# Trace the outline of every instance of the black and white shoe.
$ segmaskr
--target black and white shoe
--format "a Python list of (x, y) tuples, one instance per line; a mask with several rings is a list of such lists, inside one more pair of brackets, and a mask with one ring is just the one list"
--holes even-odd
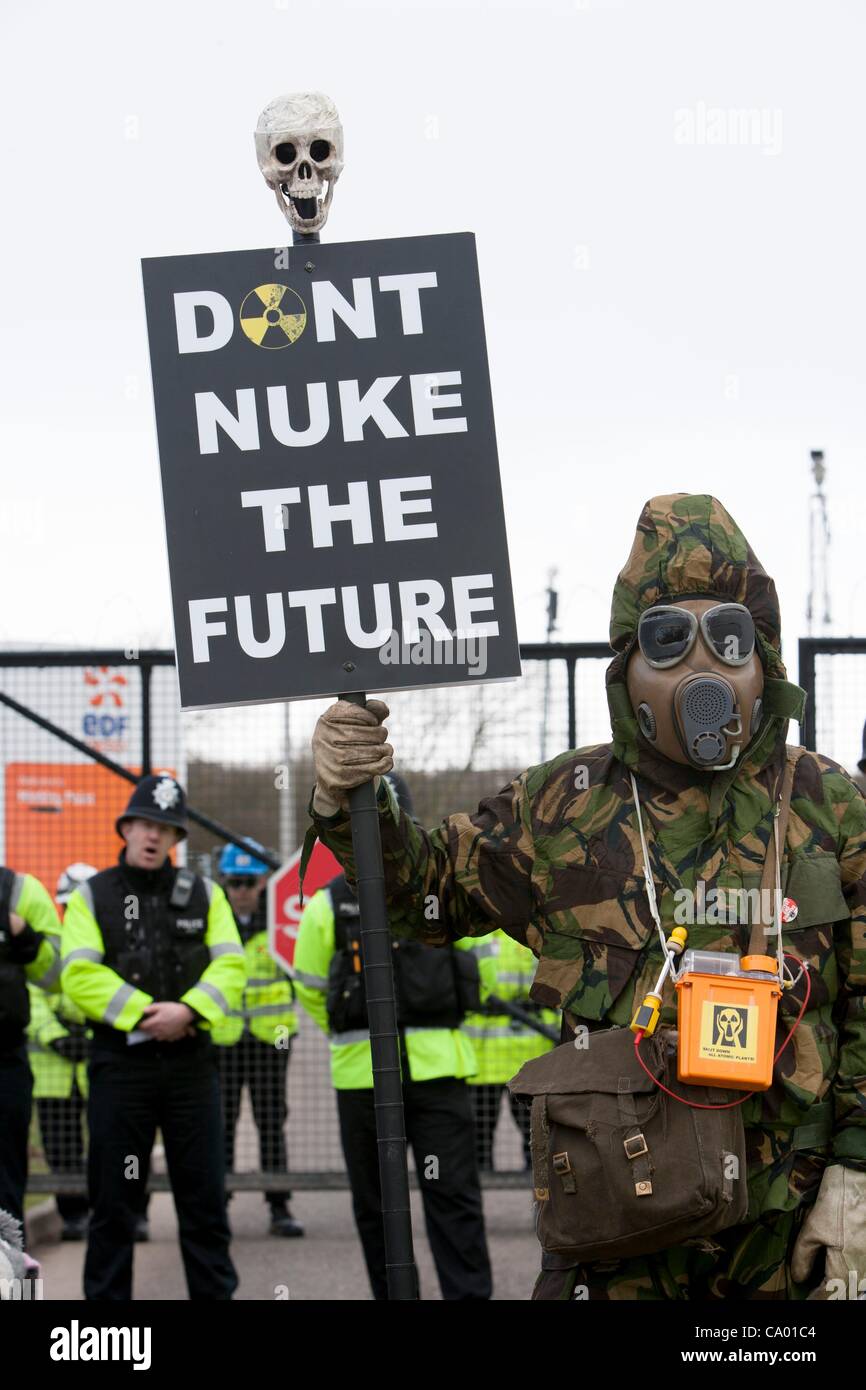
[(282, 1207), (271, 1207), (270, 1234), (282, 1237), (291, 1238), (303, 1237), (305, 1233), (305, 1227), (293, 1218), (287, 1205)]

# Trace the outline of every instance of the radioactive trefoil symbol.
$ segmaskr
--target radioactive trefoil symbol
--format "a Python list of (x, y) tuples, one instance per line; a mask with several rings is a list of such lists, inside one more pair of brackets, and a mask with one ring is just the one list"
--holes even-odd
[(746, 1043), (747, 1009), (730, 1006), (717, 1006), (714, 1020), (715, 1032), (714, 1045), (732, 1050), (744, 1050)]
[(255, 288), (246, 295), (240, 307), (239, 320), (245, 335), (257, 346), (269, 349), (278, 349), (286, 347), (297, 341), (306, 327), (307, 317), (306, 305), (296, 291), (282, 284), (265, 284)]

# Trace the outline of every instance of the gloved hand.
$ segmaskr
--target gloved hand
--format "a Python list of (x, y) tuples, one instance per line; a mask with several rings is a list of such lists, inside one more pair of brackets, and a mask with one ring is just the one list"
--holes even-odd
[(89, 1046), (87, 1038), (83, 1029), (74, 1029), (65, 1035), (53, 1039), (50, 1044), (51, 1048), (66, 1061), (76, 1063), (84, 1060), (88, 1055)]
[(319, 718), (312, 739), (316, 784), (313, 802), (314, 808), (320, 815), (332, 815), (340, 808), (348, 808), (348, 792), (379, 775), (386, 773), (393, 767), (393, 748), (387, 741), (387, 732), (381, 721), (389, 715), (389, 708), (380, 700), (370, 700), (362, 707), (339, 699)]
[(818, 1299), (830, 1297), (826, 1282), (832, 1279), (841, 1280), (845, 1288), (844, 1297), (849, 1297), (849, 1272), (854, 1270), (858, 1281), (866, 1277), (866, 1173), (834, 1163), (825, 1170), (814, 1206), (806, 1218), (794, 1247), (791, 1264), (792, 1277), (798, 1282), (805, 1282), (808, 1278), (817, 1254), (824, 1249), (825, 1261), (823, 1283), (808, 1296)]

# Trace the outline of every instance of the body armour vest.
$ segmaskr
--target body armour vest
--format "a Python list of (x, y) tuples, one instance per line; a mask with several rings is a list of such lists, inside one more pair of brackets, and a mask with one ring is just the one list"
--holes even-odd
[[(457, 1028), (466, 1013), (480, 1009), (478, 963), (474, 952), (456, 950), (452, 947), (429, 947), (418, 942), (393, 939), (392, 944), (398, 1027)], [(361, 956), (360, 917), (357, 901), (341, 875), (327, 886), (334, 912), (335, 953), (330, 964), (326, 1004), (330, 1028), (334, 1034), (369, 1027)]]
[(124, 981), (160, 1001), (176, 1001), (197, 982), (211, 961), (205, 941), (209, 907), (209, 886), (203, 878), (185, 869), (176, 869), (167, 861), (161, 870), (151, 873), (128, 870), (124, 864), (99, 873), (88, 881), (95, 916), (104, 939), (104, 964), (116, 971)]
[(0, 1051), (16, 1046), (22, 1041), (30, 1018), (29, 998), (23, 966), (13, 955), (9, 906), (15, 881), (15, 872), (5, 867), (0, 867)]

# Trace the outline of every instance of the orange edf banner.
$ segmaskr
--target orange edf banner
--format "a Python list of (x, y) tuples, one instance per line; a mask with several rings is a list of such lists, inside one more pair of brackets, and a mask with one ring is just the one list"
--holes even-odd
[[(134, 785), (97, 764), (26, 763), (7, 763), (5, 771), (5, 863), (16, 872), (30, 873), (41, 881), (53, 898), (60, 873), (72, 863), (85, 862), (99, 870), (113, 866), (124, 843), (115, 830), (115, 820), (124, 810)], [(138, 776), (138, 768), (128, 769)]]

